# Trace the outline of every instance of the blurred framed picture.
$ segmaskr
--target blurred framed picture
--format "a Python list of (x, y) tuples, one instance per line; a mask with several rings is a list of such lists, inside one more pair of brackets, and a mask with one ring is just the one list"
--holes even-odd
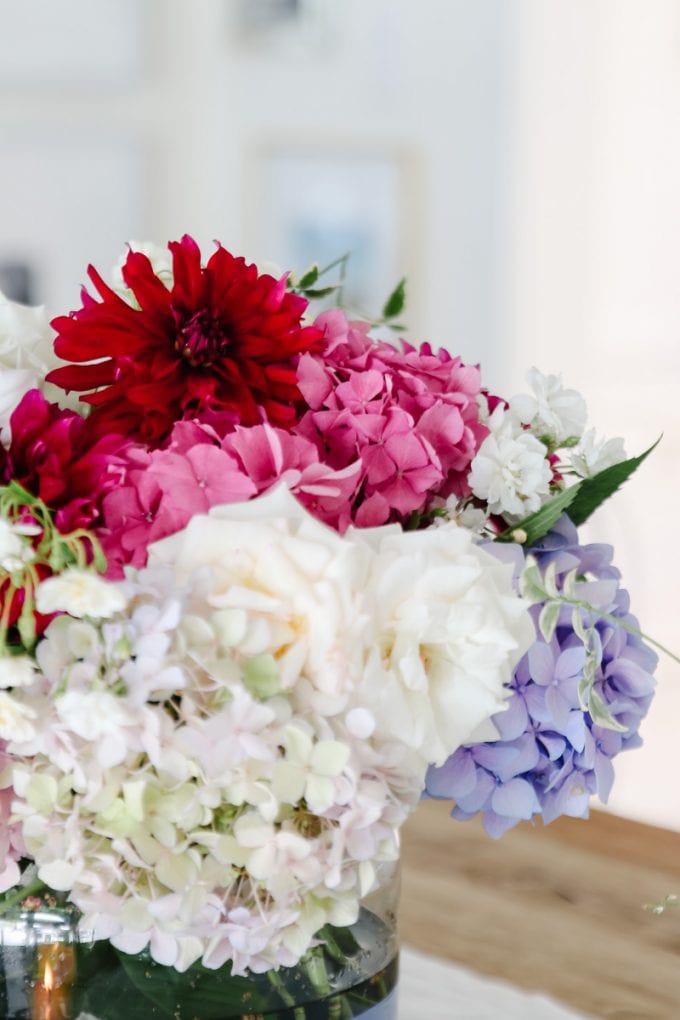
[(24, 304), (32, 304), (36, 302), (35, 274), (34, 269), (29, 262), (20, 259), (12, 256), (4, 257), (0, 252), (0, 293), (10, 300)]
[(259, 258), (268, 258), (286, 269), (302, 272), (315, 262), (322, 268), (347, 254), (344, 302), (350, 309), (375, 317), (398, 280), (409, 268), (409, 226), (404, 220), (405, 198), (411, 168), (405, 156), (375, 151), (307, 151), (296, 148), (294, 152), (274, 149), (259, 156), (251, 185), (252, 228), (248, 230)]
[(327, 47), (335, 38), (340, 5), (331, 3), (326, 0), (236, 0), (227, 10), (231, 30), (238, 41), (255, 48), (282, 54), (299, 52), (302, 48), (309, 56), (309, 49), (322, 44)]

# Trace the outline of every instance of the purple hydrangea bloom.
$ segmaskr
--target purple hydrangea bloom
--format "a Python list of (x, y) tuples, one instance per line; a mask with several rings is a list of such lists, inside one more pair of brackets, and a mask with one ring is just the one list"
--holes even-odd
[[(424, 796), (455, 800), (452, 817), (466, 821), (481, 812), (485, 829), (495, 838), (519, 822), (541, 815), (545, 824), (562, 815), (588, 817), (590, 797), (595, 794), (606, 803), (614, 777), (612, 758), (621, 751), (641, 744), (638, 729), (652, 698), (657, 655), (637, 636), (599, 618), (595, 622), (594, 645), (597, 667), (595, 689), (607, 706), (612, 717), (626, 729), (623, 733), (597, 725), (579, 705), (578, 688), (586, 658), (585, 647), (573, 628), (571, 606), (562, 607), (553, 639), (546, 644), (537, 626), (540, 605), (532, 608), (537, 640), (517, 666), (511, 685), (512, 693), (507, 710), (493, 717), (501, 739), (459, 748), (441, 767), (429, 767)], [(564, 516), (550, 533), (531, 551), (542, 571), (554, 561), (559, 588), (566, 574), (575, 568), (587, 579), (576, 583), (576, 597), (637, 628), (637, 620), (629, 614), (629, 594), (619, 587), (620, 572), (611, 564), (613, 549), (605, 544), (579, 545), (576, 527)], [(584, 624), (593, 622), (583, 613)]]

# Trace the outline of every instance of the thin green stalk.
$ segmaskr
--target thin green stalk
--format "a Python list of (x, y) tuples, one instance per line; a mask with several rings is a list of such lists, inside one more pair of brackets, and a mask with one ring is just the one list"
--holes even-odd
[(314, 989), (322, 996), (327, 996), (331, 994), (332, 990), (329, 980), (323, 956), (321, 953), (313, 952), (305, 964), (305, 970)]
[(13, 892), (0, 901), (0, 916), (27, 898), (40, 892), (46, 887), (43, 881), (36, 879), (27, 885), (22, 887), (17, 887)]
[(346, 271), (346, 266), (348, 261), (351, 256), (351, 252), (346, 252), (346, 253), (338, 257), (326, 266), (319, 270), (318, 276), (321, 277), (339, 265), (343, 266), (341, 275), (343, 279)]
[(306, 1020), (306, 1012), (303, 1006), (296, 1006), (295, 1000), (284, 984), (277, 971), (271, 970), (267, 972), (268, 980), (286, 1006), (293, 1009), (293, 1013), (295, 1020)]
[(563, 596), (548, 596), (548, 601), (557, 602), (561, 604), (583, 609), (596, 617), (624, 630), (629, 633), (642, 639), (657, 648), (680, 665), (680, 657), (651, 636), (628, 623), (619, 617), (614, 616), (584, 601), (570, 599)]

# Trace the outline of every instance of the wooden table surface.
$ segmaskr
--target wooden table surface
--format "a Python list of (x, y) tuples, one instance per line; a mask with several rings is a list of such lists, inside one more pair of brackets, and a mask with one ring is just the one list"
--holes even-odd
[(657, 916), (642, 907), (671, 893), (680, 894), (680, 835), (595, 811), (589, 821), (563, 819), (546, 827), (523, 824), (496, 841), (487, 836), (477, 822), (461, 823), (449, 819), (447, 803), (433, 801), (422, 803), (404, 830), (400, 928), (403, 942), (522, 987), (540, 990), (592, 1016), (622, 1020), (680, 1020), (680, 906)]

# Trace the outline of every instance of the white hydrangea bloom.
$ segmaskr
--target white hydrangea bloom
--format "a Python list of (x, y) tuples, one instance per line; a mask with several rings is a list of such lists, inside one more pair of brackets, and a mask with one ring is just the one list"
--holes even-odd
[(0, 689), (0, 738), (10, 743), (15, 741), (22, 742), (31, 739), (36, 731), (33, 722), (37, 717), (37, 711), (31, 706), (23, 703), (12, 694)]
[(626, 460), (626, 453), (623, 439), (618, 437), (607, 440), (603, 438), (598, 438), (594, 429), (590, 429), (583, 436), (578, 446), (571, 451), (569, 461), (575, 472), (582, 478), (588, 478), (607, 468)]
[(36, 591), (36, 606), (39, 612), (45, 614), (64, 612), (76, 617), (107, 618), (122, 610), (126, 601), (121, 585), (109, 582), (91, 570), (72, 567), (41, 582)]
[(549, 496), (552, 471), (547, 458), (547, 448), (531, 433), (520, 428), (512, 414), (507, 412), (499, 404), (489, 419), (490, 434), (485, 438), (472, 462), (468, 481), (474, 495), (487, 502), (490, 513), (515, 517), (522, 517), (536, 511)]
[(576, 390), (563, 388), (561, 375), (545, 375), (533, 367), (526, 376), (533, 392), (529, 394), (520, 394), (510, 399), (510, 409), (520, 422), (528, 426), (537, 437), (550, 437), (557, 447), (566, 440), (573, 437), (580, 438), (584, 430), (587, 417), (587, 409), (584, 399)]
[(36, 671), (34, 662), (25, 655), (5, 655), (0, 655), (0, 688), (5, 689), (9, 688), (30, 686), (34, 681)]

